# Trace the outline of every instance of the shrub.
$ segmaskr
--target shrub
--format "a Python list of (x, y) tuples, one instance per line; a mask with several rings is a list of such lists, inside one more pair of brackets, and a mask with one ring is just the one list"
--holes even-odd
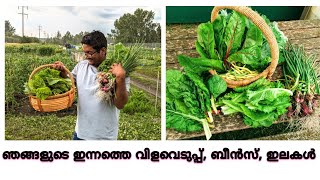
[(38, 48), (38, 54), (41, 56), (50, 56), (55, 54), (55, 48), (54, 48), (51, 46), (42, 46)]

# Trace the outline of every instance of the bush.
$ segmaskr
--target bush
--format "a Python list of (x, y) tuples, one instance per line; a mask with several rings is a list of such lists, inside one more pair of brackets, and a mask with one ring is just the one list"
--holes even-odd
[(135, 89), (132, 88), (130, 91), (130, 94), (128, 102), (125, 106), (122, 112), (129, 114), (142, 113), (148, 113), (155, 114), (154, 104), (149, 100), (149, 98), (144, 91), (142, 91)]
[(50, 56), (55, 54), (55, 48), (54, 48), (51, 46), (42, 46), (38, 48), (38, 54), (41, 56)]
[(22, 36), (24, 37), (20, 37), (20, 43), (39, 43), (40, 42), (38, 38), (32, 37)]
[(5, 42), (8, 43), (20, 43), (20, 37), (18, 36), (5, 36)]

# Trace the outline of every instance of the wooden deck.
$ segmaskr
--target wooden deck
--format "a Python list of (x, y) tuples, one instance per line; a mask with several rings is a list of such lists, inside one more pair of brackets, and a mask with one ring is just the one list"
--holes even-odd
[[(166, 63), (167, 69), (172, 69), (170, 68), (178, 69), (180, 68), (177, 59), (177, 55), (182, 54), (193, 57), (197, 57), (198, 55), (195, 48), (195, 42), (197, 37), (196, 32), (198, 24), (185, 24), (181, 25), (167, 25), (166, 40)], [(319, 63), (320, 61), (320, 20), (299, 20), (295, 21), (288, 21), (278, 22), (279, 27), (284, 33), (292, 44), (299, 44), (304, 46), (307, 54), (311, 54), (316, 56)], [(232, 131), (248, 129), (251, 128), (244, 124), (240, 115), (230, 116), (221, 116), (215, 118), (215, 128), (211, 130), (213, 134), (223, 133)], [(171, 129), (167, 129), (166, 132), (167, 132), (166, 136), (168, 140), (179, 139), (189, 139), (197, 137), (204, 136), (204, 132), (194, 133), (179, 133)], [(279, 120), (274, 123), (284, 122), (284, 120)]]

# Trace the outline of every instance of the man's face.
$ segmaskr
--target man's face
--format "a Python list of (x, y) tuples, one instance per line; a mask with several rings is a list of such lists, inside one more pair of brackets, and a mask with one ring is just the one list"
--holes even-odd
[(95, 50), (92, 46), (85, 44), (83, 44), (82, 47), (83, 51), (85, 54), (86, 58), (89, 62), (89, 64), (94, 66), (97, 67), (105, 60), (106, 56), (106, 48), (101, 48), (99, 52)]

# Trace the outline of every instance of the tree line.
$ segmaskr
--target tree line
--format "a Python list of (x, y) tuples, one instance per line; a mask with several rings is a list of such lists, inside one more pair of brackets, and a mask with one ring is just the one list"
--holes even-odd
[[(118, 42), (127, 43), (143, 42), (146, 43), (161, 43), (161, 28), (160, 23), (154, 23), (155, 14), (153, 11), (149, 11), (138, 8), (132, 13), (134, 14), (126, 13), (119, 18), (115, 20), (114, 25), (115, 28), (111, 30), (111, 33), (108, 33), (106, 36), (109, 42), (118, 43)], [(60, 31), (57, 31), (54, 37), (45, 37), (40, 39), (36, 37), (30, 37), (26, 36), (22, 37), (16, 34), (16, 30), (11, 24), (9, 20), (5, 20), (5, 41), (11, 43), (23, 43), (42, 42), (63, 45), (67, 43), (76, 44), (80, 44), (83, 36), (89, 32), (81, 32), (73, 36), (68, 30), (63, 36)]]

